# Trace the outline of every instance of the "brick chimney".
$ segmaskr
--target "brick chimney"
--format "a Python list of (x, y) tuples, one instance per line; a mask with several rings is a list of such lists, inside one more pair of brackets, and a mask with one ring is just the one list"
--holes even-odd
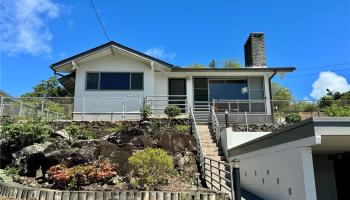
[(264, 46), (264, 33), (256, 32), (252, 33), (251, 32), (244, 46), (245, 58), (245, 66), (248, 67), (266, 67), (265, 44)]

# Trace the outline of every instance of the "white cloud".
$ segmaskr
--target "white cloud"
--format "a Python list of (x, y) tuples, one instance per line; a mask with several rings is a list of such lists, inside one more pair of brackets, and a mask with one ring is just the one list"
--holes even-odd
[(51, 51), (51, 42), (53, 35), (48, 27), (48, 20), (57, 18), (60, 12), (60, 6), (51, 0), (3, 0), (0, 9), (1, 14), (0, 17), (0, 27), (1, 37), (0, 41), (2, 45), (1, 47), (1, 51), (9, 55), (17, 55), (22, 53), (27, 54), (34, 55), (49, 54)]
[(317, 80), (312, 84), (313, 89), (310, 95), (312, 97), (316, 99), (318, 99), (326, 94), (326, 89), (330, 89), (331, 91), (346, 92), (350, 90), (350, 85), (344, 77), (336, 74), (336, 73), (328, 71), (323, 71), (325, 72), (321, 72)]
[(164, 46), (158, 46), (160, 47), (151, 48), (146, 50), (144, 53), (150, 56), (155, 57), (161, 59), (169, 60), (173, 60), (175, 58), (176, 54), (175, 52), (166, 52), (164, 48)]

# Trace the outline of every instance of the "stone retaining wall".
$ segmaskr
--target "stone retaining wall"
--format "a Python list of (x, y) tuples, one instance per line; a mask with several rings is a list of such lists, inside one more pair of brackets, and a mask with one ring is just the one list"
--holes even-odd
[(169, 192), (147, 191), (64, 191), (35, 188), (26, 187), (18, 185), (9, 185), (5, 183), (0, 183), (0, 196), (2, 196), (16, 199), (29, 200), (95, 200), (107, 200), (111, 199), (116, 200), (185, 200), (189, 199), (202, 200), (218, 200), (225, 199), (225, 194), (221, 194), (205, 192), (197, 192), (193, 193), (187, 192)]

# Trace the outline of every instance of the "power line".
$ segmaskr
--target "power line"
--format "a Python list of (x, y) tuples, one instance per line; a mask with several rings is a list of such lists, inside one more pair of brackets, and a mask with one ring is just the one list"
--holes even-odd
[(108, 42), (109, 41), (110, 41), (109, 37), (105, 28), (99, 15), (93, 2), (93, 0), (90, 0), (90, 2), (97, 18), (100, 24), (105, 36)]
[(302, 68), (298, 68), (299, 71), (304, 71), (320, 68), (329, 67), (340, 66), (345, 64), (349, 64), (350, 62), (350, 61), (347, 61), (345, 62), (333, 64), (323, 65), (319, 66), (307, 67)]
[[(320, 72), (317, 73), (303, 74), (295, 76), (292, 76), (294, 75), (287, 77), (290, 78), (297, 78), (301, 77), (314, 76), (319, 74)], [(345, 71), (350, 70), (350, 68), (342, 68), (344, 69), (330, 70), (328, 71), (334, 72)]]

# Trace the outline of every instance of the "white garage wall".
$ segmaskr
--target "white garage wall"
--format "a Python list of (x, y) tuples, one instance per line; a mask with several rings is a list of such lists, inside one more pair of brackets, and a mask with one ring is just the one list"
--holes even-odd
[(240, 174), (242, 187), (260, 197), (264, 199), (275, 200), (316, 200), (315, 183), (314, 179), (312, 155), (311, 147), (302, 147), (306, 144), (314, 142), (314, 137), (275, 146), (230, 158), (230, 159), (237, 158), (240, 160)]

